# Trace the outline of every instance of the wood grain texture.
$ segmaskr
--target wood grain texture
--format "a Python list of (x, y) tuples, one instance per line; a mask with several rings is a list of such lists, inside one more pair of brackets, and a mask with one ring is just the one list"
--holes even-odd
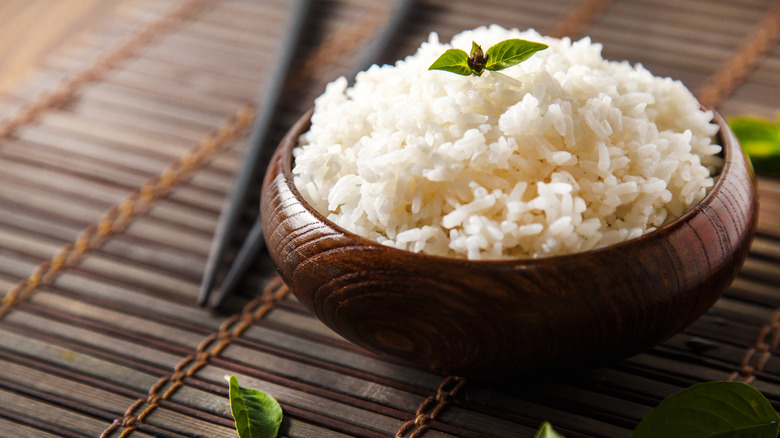
[(578, 254), (531, 260), (503, 261), (478, 261), (422, 255), (390, 248), (352, 234), (335, 225), (307, 205), (293, 185), (291, 173), (291, 152), (298, 138), (309, 126), (309, 113), (293, 127), (278, 148), (265, 179), (261, 212), (269, 252), (281, 275), (302, 303), (337, 333), (367, 349), (438, 373), (483, 377), (511, 376), (526, 372), (582, 365), (625, 357), (646, 349), (677, 333), (710, 308), (736, 275), (747, 255), (757, 219), (756, 179), (731, 131), (720, 116), (715, 119), (720, 126), (725, 162), (719, 179), (703, 201), (681, 217), (654, 232), (622, 244)]

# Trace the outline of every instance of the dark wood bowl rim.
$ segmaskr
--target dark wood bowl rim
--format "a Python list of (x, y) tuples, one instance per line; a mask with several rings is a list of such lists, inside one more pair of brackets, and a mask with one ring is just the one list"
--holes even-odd
[(680, 228), (694, 216), (710, 205), (719, 194), (726, 178), (730, 174), (735, 156), (735, 149), (739, 144), (722, 116), (712, 108), (702, 108), (713, 113), (713, 120), (719, 127), (718, 137), (722, 148), (723, 165), (705, 198), (673, 221), (651, 232), (635, 238), (604, 247), (575, 253), (535, 258), (501, 259), (489, 259), (475, 260), (419, 253), (399, 249), (382, 244), (351, 232), (332, 222), (307, 203), (295, 186), (292, 174), (292, 151), (297, 144), (300, 136), (310, 125), (313, 109), (309, 110), (296, 122), (282, 141), (279, 151), (282, 155), (282, 172), (284, 179), (298, 202), (311, 214), (328, 227), (361, 245), (372, 247), (398, 254), (398, 256), (418, 259), (422, 262), (444, 262), (457, 264), (480, 265), (496, 268), (512, 268), (525, 267), (532, 268), (539, 265), (570, 262), (634, 245), (639, 246), (668, 234), (673, 230)]

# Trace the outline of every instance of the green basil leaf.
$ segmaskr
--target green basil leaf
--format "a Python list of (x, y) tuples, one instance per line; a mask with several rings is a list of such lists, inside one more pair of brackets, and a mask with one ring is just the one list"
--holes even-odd
[(240, 387), (236, 376), (229, 376), (229, 393), (230, 409), (235, 421), (236, 429), (240, 438), (276, 438), (283, 416), (281, 407), (274, 398), (258, 390)]
[(498, 43), (489, 48), (486, 53), (487, 57), (487, 63), (484, 69), (493, 71), (500, 70), (513, 66), (527, 59), (535, 53), (548, 47), (547, 45), (540, 43), (517, 39), (510, 39)]
[(757, 172), (780, 174), (780, 118), (775, 122), (751, 116), (741, 116), (729, 118), (729, 125), (737, 137), (744, 151), (749, 157), (754, 167)]
[(466, 76), (470, 75), (472, 71), (468, 64), (469, 55), (465, 51), (458, 49), (449, 49), (436, 60), (429, 68), (429, 70), (442, 70)]
[(780, 418), (766, 398), (753, 387), (739, 382), (707, 382), (697, 384), (665, 399), (653, 410), (646, 415), (632, 434), (632, 438), (754, 438), (777, 438), (777, 423)]
[(564, 436), (557, 433), (553, 428), (549, 422), (544, 422), (540, 428), (534, 438), (565, 438)]

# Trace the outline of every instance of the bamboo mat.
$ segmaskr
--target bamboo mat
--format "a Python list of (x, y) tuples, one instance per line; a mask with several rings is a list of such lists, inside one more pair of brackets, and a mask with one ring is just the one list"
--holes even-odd
[[(290, 5), (285, 0), (168, 0), (162, 1), (124, 0), (116, 11), (70, 35), (46, 55), (25, 82), (0, 95), (0, 381), (0, 437), (235, 437), (223, 375), (236, 374), (243, 385), (262, 389), (281, 401), (285, 414), (281, 437), (532, 437), (541, 422), (549, 419), (567, 437), (624, 437), (663, 398), (694, 383), (707, 380), (742, 380), (756, 386), (780, 410), (780, 359), (776, 355), (780, 335), (780, 180), (761, 176), (759, 230), (749, 258), (734, 284), (709, 312), (683, 332), (650, 351), (599, 369), (489, 383), (428, 374), (379, 358), (340, 339), (307, 313), (275, 276), (267, 258), (261, 258), (225, 314), (195, 306), (198, 285), (218, 215), (240, 161), (257, 91), (263, 84)], [(553, 35), (589, 36), (603, 44), (605, 57), (643, 63), (652, 72), (677, 78), (727, 116), (748, 113), (773, 118), (780, 102), (780, 47), (777, 43), (780, 2), (767, 0), (716, 2), (705, 0), (485, 0), (421, 0), (394, 47), (398, 58), (410, 53), (435, 29), (444, 41), (460, 30), (491, 23), (538, 30)], [(276, 129), (277, 136), (309, 107), (326, 83), (347, 70), (347, 60), (386, 17), (385, 1), (342, 0), (319, 3), (301, 58), (312, 60), (296, 74)]]

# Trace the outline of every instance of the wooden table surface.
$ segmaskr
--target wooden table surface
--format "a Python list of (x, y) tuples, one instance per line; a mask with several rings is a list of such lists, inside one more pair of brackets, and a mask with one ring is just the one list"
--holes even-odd
[[(759, 229), (748, 260), (733, 285), (708, 313), (677, 336), (650, 351), (602, 368), (496, 382), (475, 382), (452, 376), (436, 376), (383, 360), (339, 338), (306, 312), (277, 278), (266, 256), (258, 259), (249, 277), (223, 313), (194, 304), (218, 215), (240, 163), (252, 112), (290, 11), (285, 0), (7, 0), (0, 8), (0, 79), (0, 437), (235, 437), (223, 376), (235, 373), (243, 385), (262, 389), (281, 401), (285, 414), (281, 437), (532, 437), (542, 421), (550, 420), (566, 437), (626, 437), (645, 414), (667, 396), (701, 380), (741, 380), (756, 386), (780, 410), (780, 211), (780, 179), (761, 175)], [(780, 105), (780, 0), (636, 0), (485, 0), (420, 0), (393, 47), (396, 58), (408, 55), (434, 30), (446, 41), (458, 31), (492, 23), (603, 42), (605, 58), (639, 62), (656, 74), (682, 80), (702, 100), (728, 117), (748, 113), (773, 119)], [(316, 1), (317, 12), (274, 132), (277, 137), (307, 108), (328, 82), (349, 70), (347, 61), (387, 18), (386, 1)]]

